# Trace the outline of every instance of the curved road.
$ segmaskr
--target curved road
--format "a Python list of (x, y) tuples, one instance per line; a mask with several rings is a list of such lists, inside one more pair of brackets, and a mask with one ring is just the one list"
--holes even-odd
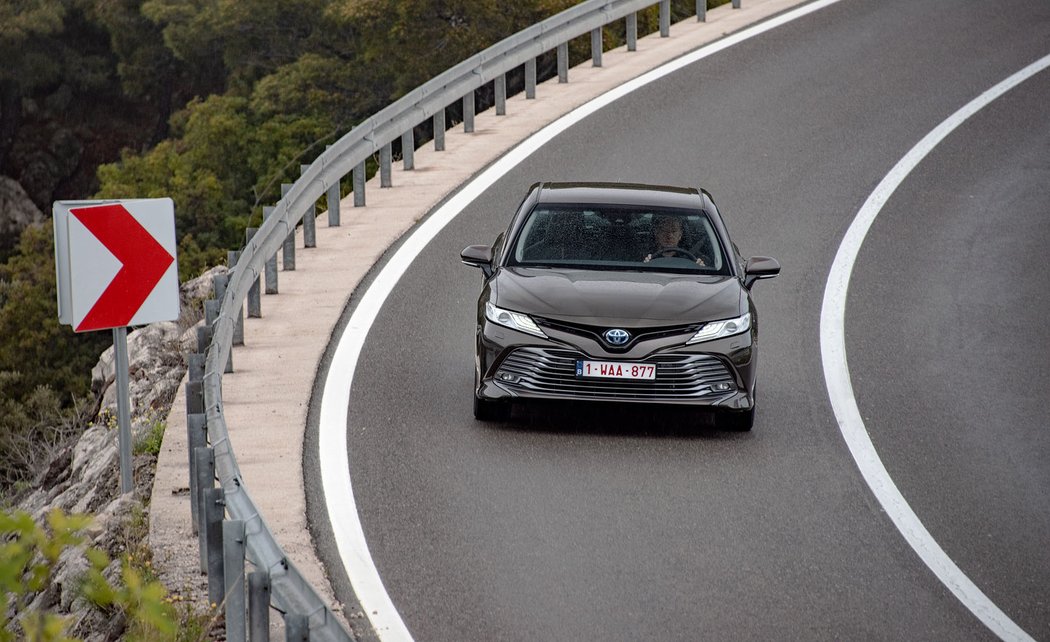
[[(976, 95), (1050, 52), (1050, 5), (1043, 1), (845, 0), (668, 75), (587, 118), (534, 154), (477, 199), (424, 250), (384, 306), (361, 354), (348, 413), (350, 461), (358, 507), (374, 562), (409, 631), (419, 640), (572, 639), (990, 639), (994, 635), (927, 569), (886, 516), (853, 463), (829, 403), (821, 364), (820, 317), (825, 281), (844, 232), (877, 183), (917, 141)], [(1027, 634), (1050, 641), (1050, 317), (1050, 72), (1043, 71), (988, 106), (956, 130), (919, 165), (886, 204), (864, 242), (850, 284), (845, 330), (853, 386), (868, 432), (890, 475), (932, 536), (970, 579)], [(600, 408), (525, 411), (505, 426), (482, 425), (471, 418), (473, 310), (481, 275), (459, 264), (458, 251), (467, 244), (492, 241), (532, 181), (549, 179), (634, 181), (703, 185), (712, 191), (742, 252), (776, 256), (785, 268), (780, 278), (755, 286), (762, 317), (762, 391), (754, 432), (744, 435), (718, 432), (701, 416)], [(329, 550), (329, 569), (342, 568)]]

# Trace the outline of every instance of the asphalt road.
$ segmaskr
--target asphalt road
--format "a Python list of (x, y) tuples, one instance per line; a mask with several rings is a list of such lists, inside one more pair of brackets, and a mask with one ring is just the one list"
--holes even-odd
[[(935, 577), (901, 537), (860, 476), (838, 429), (823, 382), (819, 323), (825, 280), (844, 232), (875, 185), (928, 131), (989, 87), (1050, 52), (1050, 5), (1044, 1), (846, 0), (671, 74), (586, 119), (522, 163), (453, 221), (420, 255), (383, 309), (360, 358), (349, 410), (349, 453), (359, 511), (376, 567), (408, 628), (418, 640), (577, 639), (988, 639), (993, 636)], [(971, 580), (1029, 635), (1050, 640), (1050, 332), (1050, 262), (1050, 72), (1044, 71), (980, 112), (944, 141), (897, 190), (867, 236), (850, 284), (845, 337), (854, 390), (871, 438), (893, 479), (931, 534)], [(713, 193), (743, 254), (775, 255), (784, 267), (781, 277), (755, 286), (762, 322), (760, 405), (752, 434), (718, 432), (701, 416), (591, 407), (521, 412), (504, 427), (476, 423), (471, 416), (473, 319), (481, 275), (458, 263), (462, 246), (492, 241), (530, 184), (538, 180), (611, 180), (703, 185)]]

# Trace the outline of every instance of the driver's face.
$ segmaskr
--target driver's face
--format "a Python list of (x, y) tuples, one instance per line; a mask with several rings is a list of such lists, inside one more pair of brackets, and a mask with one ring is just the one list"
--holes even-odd
[(682, 237), (682, 230), (680, 221), (675, 218), (664, 218), (657, 221), (654, 236), (657, 242), (660, 247), (677, 247)]

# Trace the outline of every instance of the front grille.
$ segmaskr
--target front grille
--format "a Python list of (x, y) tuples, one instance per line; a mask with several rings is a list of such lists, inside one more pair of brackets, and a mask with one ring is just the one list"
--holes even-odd
[(542, 328), (549, 328), (576, 335), (589, 338), (600, 343), (607, 350), (614, 353), (627, 351), (640, 341), (647, 340), (654, 340), (684, 334), (692, 335), (702, 327), (704, 323), (696, 323), (684, 325), (649, 328), (625, 328), (631, 333), (631, 339), (624, 346), (614, 346), (606, 342), (602, 334), (612, 326), (605, 326), (600, 327), (557, 321), (545, 318), (535, 317), (535, 321)]
[(513, 351), (500, 366), (499, 372), (514, 375), (519, 378), (514, 382), (500, 381), (501, 385), (553, 396), (580, 398), (667, 401), (725, 396), (727, 391), (713, 391), (712, 386), (719, 383), (729, 383), (731, 393), (736, 391), (734, 379), (722, 361), (709, 355), (677, 354), (655, 355), (638, 362), (657, 365), (655, 380), (585, 379), (576, 377), (576, 361), (589, 358), (577, 351), (531, 347), (522, 347)]

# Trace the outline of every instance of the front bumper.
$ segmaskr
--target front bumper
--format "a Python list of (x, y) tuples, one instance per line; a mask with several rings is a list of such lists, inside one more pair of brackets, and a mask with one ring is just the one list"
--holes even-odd
[[(666, 337), (649, 345), (640, 344), (626, 354), (611, 353), (595, 342), (580, 341), (576, 336), (559, 336), (555, 333), (547, 340), (511, 330), (486, 321), (479, 327), (477, 351), (477, 397), (492, 401), (512, 401), (533, 399), (699, 406), (745, 411), (754, 407), (754, 342), (750, 333), (690, 346), (683, 345), (689, 335)], [(576, 377), (576, 361), (583, 359), (656, 365), (656, 378), (652, 380), (603, 379)]]

